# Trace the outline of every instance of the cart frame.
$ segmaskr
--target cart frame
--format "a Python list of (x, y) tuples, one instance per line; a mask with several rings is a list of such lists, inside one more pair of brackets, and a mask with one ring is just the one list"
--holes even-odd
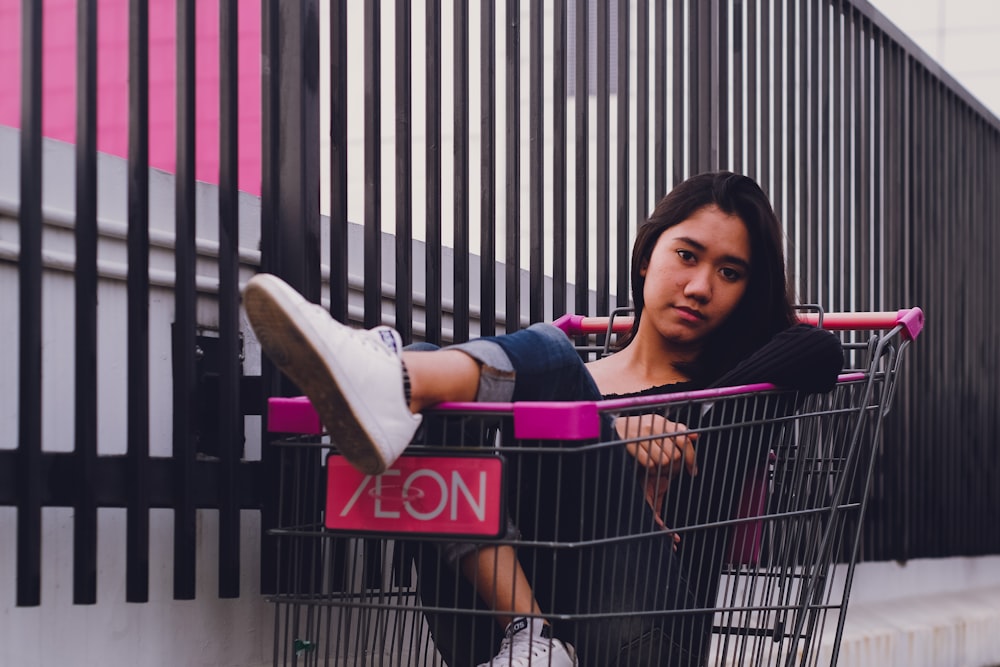
[[(651, 397), (555, 404), (446, 404), (437, 407), (405, 458), (388, 477), (369, 478), (343, 467), (306, 398), (272, 398), (269, 403), (269, 431), (282, 434), (274, 445), (281, 447), (290, 487), (282, 490), (282, 525), (270, 532), (280, 541), (287, 572), (271, 600), (276, 603), (275, 664), (444, 664), (441, 654), (442, 618), (492, 622), (492, 611), (457, 597), (430, 599), (419, 578), (460, 580), (437, 563), (428, 577), (427, 554), (451, 543), (511, 545), (536, 565), (531, 571), (553, 573), (559, 568), (538, 566), (539, 559), (578, 558), (569, 554), (614, 554), (615, 563), (657, 537), (655, 528), (617, 534), (503, 534), (510, 516), (537, 529), (507, 485), (525, 483), (524, 469), (549, 472), (587, 469), (567, 463), (574, 457), (603, 456), (629, 441), (608, 438), (602, 426), (609, 416), (640, 419), (654, 411), (666, 415), (726, 415), (690, 429), (694, 432), (758, 452), (752, 466), (747, 462), (722, 514), (685, 523), (682, 517), (657, 539), (665, 544), (676, 533), (682, 544), (698, 544), (699, 534), (715, 534), (709, 552), (724, 552), (721, 571), (684, 576), (708, 581), (709, 602), (669, 608), (656, 596), (653, 608), (628, 609), (628, 618), (687, 619), (699, 614), (711, 616), (711, 645), (689, 664), (836, 665), (883, 420), (894, 400), (905, 351), (923, 327), (923, 313), (917, 308), (890, 313), (828, 313), (810, 305), (800, 319), (844, 334), (846, 367), (831, 395), (800, 397), (767, 383)], [(554, 323), (576, 339), (582, 354), (607, 354), (614, 336), (632, 325), (626, 313), (605, 318), (567, 316)], [(595, 627), (593, 623), (618, 623), (626, 614), (595, 603), (560, 608), (555, 594), (542, 602), (546, 617), (565, 627)], [(458, 472), (433, 473), (430, 461), (472, 461), (473, 478)], [(820, 643), (828, 612), (837, 612), (832, 642)], [(426, 519), (461, 515), (460, 501), (470, 508), (466, 525)], [(490, 468), (489, 484), (472, 487), (477, 464)], [(340, 521), (366, 502), (368, 514), (347, 524)], [(453, 662), (480, 660), (486, 649), (478, 646), (478, 656), (447, 654)], [(417, 505), (413, 494), (435, 494), (430, 506)], [(475, 520), (490, 505), (486, 528)], [(610, 664), (606, 657), (580, 664)], [(498, 502), (477, 504), (486, 494)], [(633, 581), (637, 596), (644, 582)], [(557, 464), (535, 464), (547, 457)]]

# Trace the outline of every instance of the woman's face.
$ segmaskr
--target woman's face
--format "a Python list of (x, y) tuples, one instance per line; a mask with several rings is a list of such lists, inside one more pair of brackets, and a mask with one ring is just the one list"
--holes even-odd
[(641, 272), (644, 277), (644, 310), (639, 327), (652, 327), (667, 342), (696, 352), (705, 336), (720, 326), (739, 304), (747, 289), (751, 262), (750, 240), (746, 226), (739, 217), (725, 213), (713, 204), (698, 210), (686, 220), (665, 230), (657, 240), (647, 264)]

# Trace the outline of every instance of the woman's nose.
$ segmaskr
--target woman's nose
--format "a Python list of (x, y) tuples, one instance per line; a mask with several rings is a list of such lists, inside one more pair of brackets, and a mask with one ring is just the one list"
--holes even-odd
[(685, 286), (684, 290), (685, 296), (703, 303), (708, 301), (711, 297), (712, 293), (710, 270), (697, 270), (691, 274)]

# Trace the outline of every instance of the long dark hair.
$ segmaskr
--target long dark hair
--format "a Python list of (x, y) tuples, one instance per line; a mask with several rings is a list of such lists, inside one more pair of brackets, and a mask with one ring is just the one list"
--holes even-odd
[(791, 326), (796, 320), (786, 279), (781, 226), (767, 197), (755, 181), (746, 176), (720, 171), (693, 176), (677, 186), (659, 202), (650, 217), (639, 226), (633, 248), (631, 270), (632, 297), (635, 310), (635, 319), (631, 330), (622, 337), (619, 347), (627, 346), (635, 337), (644, 308), (644, 277), (642, 273), (660, 236), (665, 230), (686, 220), (705, 206), (715, 205), (725, 213), (739, 217), (746, 224), (751, 246), (751, 268), (746, 292), (740, 302), (723, 324), (708, 336), (697, 359), (682, 369), (693, 380), (704, 383), (713, 381), (772, 338), (775, 334)]

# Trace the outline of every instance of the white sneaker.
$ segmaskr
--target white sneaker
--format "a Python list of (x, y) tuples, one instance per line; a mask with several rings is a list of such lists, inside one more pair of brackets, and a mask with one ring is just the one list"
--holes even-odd
[(379, 327), (370, 331), (353, 329), (338, 322), (321, 306), (310, 302), (281, 279), (269, 274), (259, 274), (251, 278), (243, 292), (243, 303), (254, 331), (265, 353), (309, 398), (340, 453), (357, 469), (368, 474), (380, 474), (396, 460), (408, 445), (421, 421), (421, 416), (411, 414), (404, 395), (400, 336), (390, 327)]
[(483, 663), (477, 667), (576, 667), (578, 662), (575, 650), (572, 645), (551, 637), (551, 627), (543, 623), (541, 619), (515, 618), (507, 628), (498, 654), (487, 663)]

